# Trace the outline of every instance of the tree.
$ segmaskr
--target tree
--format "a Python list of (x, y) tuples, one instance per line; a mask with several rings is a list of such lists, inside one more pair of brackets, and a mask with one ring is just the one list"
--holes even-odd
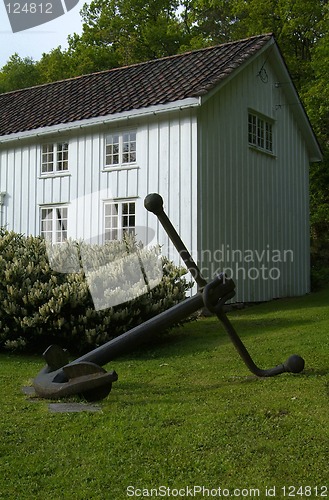
[(322, 32), (321, 36), (317, 41), (311, 51), (311, 61), (313, 77), (303, 89), (302, 95), (304, 100), (311, 120), (321, 144), (324, 152), (324, 160), (321, 164), (311, 165), (310, 174), (311, 198), (310, 196), (312, 249), (316, 264), (321, 268), (320, 276), (324, 275), (321, 265), (329, 267), (329, 84), (328, 80), (329, 68), (329, 6), (326, 5), (323, 18), (321, 22)]
[(74, 35), (68, 37), (69, 45), (68, 53), (70, 57), (72, 72), (72, 76), (76, 76), (84, 74), (89, 74), (95, 72), (109, 69), (120, 66), (120, 59), (116, 52), (104, 44), (98, 44), (87, 41), (75, 33)]
[(232, 41), (234, 38), (233, 34), (234, 26), (236, 20), (235, 15), (232, 9), (232, 0), (183, 0), (181, 7), (181, 18), (186, 32), (189, 36), (189, 43), (192, 48), (200, 48), (209, 45), (217, 44)]
[(319, 138), (324, 148), (329, 148), (329, 84), (328, 80), (329, 68), (329, 5), (327, 4), (324, 10), (324, 14), (320, 24), (321, 34), (312, 48), (311, 53), (311, 62), (312, 76), (302, 90), (302, 95), (308, 110), (309, 115)]
[(42, 57), (36, 65), (41, 77), (43, 83), (46, 83), (61, 80), (73, 76), (72, 71), (72, 63), (71, 58), (67, 51), (62, 51), (60, 46), (50, 51), (50, 53), (43, 53)]
[(234, 37), (239, 38), (269, 32), (273, 32), (279, 44), (296, 85), (300, 89), (308, 79), (312, 78), (310, 62), (313, 48), (322, 36), (324, 27), (322, 21), (327, 2), (327, 0), (276, 0), (233, 0), (233, 10), (238, 20), (235, 24), (235, 30)]
[(177, 53), (185, 38), (181, 23), (176, 14), (178, 0), (117, 0), (95, 0), (89, 5), (85, 4), (81, 12), (84, 23), (82, 35), (70, 38), (70, 49), (72, 53), (78, 51), (85, 55), (89, 53), (91, 57), (98, 55), (97, 69), (104, 69), (104, 61), (107, 68), (119, 65), (124, 65), (175, 54)]
[(6, 92), (36, 85), (41, 82), (41, 76), (36, 64), (32, 58), (27, 57), (23, 59), (16, 53), (11, 56), (6, 64), (2, 69), (0, 73), (0, 92)]
[(295, 83), (299, 89), (312, 77), (311, 61), (314, 48), (325, 32), (325, 26), (323, 20), (324, 14), (327, 8), (328, 0), (267, 0), (182, 0), (182, 17), (185, 30), (190, 34), (190, 46), (195, 47), (225, 42), (270, 32), (274, 33), (282, 51)]

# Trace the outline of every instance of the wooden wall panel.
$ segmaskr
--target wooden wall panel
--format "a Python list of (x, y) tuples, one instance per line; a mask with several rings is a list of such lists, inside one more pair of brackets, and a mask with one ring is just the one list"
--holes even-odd
[[(206, 268), (210, 276), (226, 268), (233, 276), (237, 284), (237, 301), (260, 301), (278, 297), (303, 294), (309, 291), (309, 241), (308, 218), (308, 156), (291, 109), (284, 92), (284, 81), (279, 87), (276, 75), (269, 62), (265, 66), (266, 78), (260, 78), (259, 71), (264, 61), (256, 60), (202, 106), (199, 133), (199, 252), (207, 250), (201, 258), (202, 266)], [(273, 119), (274, 145), (274, 154), (270, 155), (250, 148), (248, 142), (248, 108)]]

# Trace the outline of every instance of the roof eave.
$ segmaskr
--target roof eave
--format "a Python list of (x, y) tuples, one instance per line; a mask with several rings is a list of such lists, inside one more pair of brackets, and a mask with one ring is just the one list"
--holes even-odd
[[(285, 62), (279, 47), (275, 42), (273, 53), (273, 62), (278, 76), (284, 84), (283, 88), (287, 98), (288, 102), (291, 106), (294, 115), (305, 141), (309, 155), (309, 159), (311, 163), (323, 161), (323, 154), (321, 148), (300, 97), (291, 77), (289, 70)], [(280, 80), (277, 84), (280, 85)]]
[(49, 136), (58, 133), (63, 133), (71, 131), (119, 122), (127, 122), (130, 120), (155, 115), (177, 111), (189, 108), (194, 108), (201, 105), (201, 99), (198, 97), (193, 97), (162, 104), (155, 105), (138, 109), (134, 109), (114, 114), (80, 120), (63, 124), (63, 123), (51, 126), (34, 129), (0, 136), (0, 144), (9, 142), (37, 137)]

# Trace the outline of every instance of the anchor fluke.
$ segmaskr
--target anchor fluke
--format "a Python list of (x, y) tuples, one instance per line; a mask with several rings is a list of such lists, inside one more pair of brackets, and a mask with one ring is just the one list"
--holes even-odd
[(108, 372), (103, 368), (95, 363), (84, 361), (68, 363), (68, 355), (66, 351), (57, 346), (53, 345), (48, 348), (44, 354), (47, 364), (39, 373), (33, 382), (33, 385), (37, 396), (50, 399), (56, 399), (76, 395), (81, 395), (88, 401), (96, 401), (104, 398), (110, 393), (113, 382), (118, 380), (118, 374), (114, 371)]

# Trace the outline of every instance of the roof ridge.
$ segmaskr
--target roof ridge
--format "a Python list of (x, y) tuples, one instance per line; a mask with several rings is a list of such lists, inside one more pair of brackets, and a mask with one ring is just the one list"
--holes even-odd
[[(173, 59), (181, 57), (198, 52), (201, 52), (215, 49), (216, 48), (223, 47), (226, 45), (240, 44), (241, 43), (250, 40), (264, 38), (268, 37), (273, 36), (273, 33), (263, 33), (265, 34), (256, 35), (242, 39), (235, 40), (228, 42), (224, 42), (220, 44), (213, 45), (196, 49), (192, 49), (185, 52), (180, 53), (153, 59), (146, 61), (141, 62), (119, 67), (116, 67), (111, 69), (93, 73), (94, 74), (116, 70), (138, 66), (143, 65), (155, 63), (169, 59)], [(80, 75), (83, 76), (88, 76), (86, 75)]]
[(0, 96), (17, 93), (22, 93), (32, 89), (55, 85), (65, 82), (73, 81), (90, 77), (96, 75), (106, 74), (140, 66), (147, 65), (156, 64), (162, 61), (185, 57), (191, 54), (214, 50), (214, 49), (228, 45), (240, 44), (250, 40), (259, 39), (273, 36), (272, 32), (262, 34), (244, 38), (206, 47), (191, 50), (177, 54), (171, 55), (131, 64), (124, 66), (120, 66), (104, 70), (94, 72), (54, 81), (14, 90), (2, 93), (0, 93)]

